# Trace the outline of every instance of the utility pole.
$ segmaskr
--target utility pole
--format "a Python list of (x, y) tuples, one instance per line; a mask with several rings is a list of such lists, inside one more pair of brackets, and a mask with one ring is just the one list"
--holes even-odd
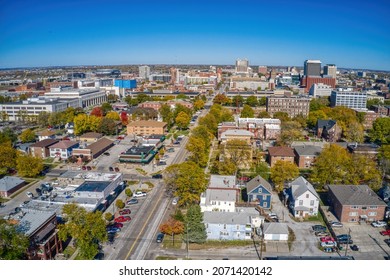
[(350, 236), (351, 230), (349, 227), (348, 235), (347, 244), (345, 254), (345, 256), (347, 256), (348, 246), (349, 246)]
[(187, 239), (186, 237), (187, 241), (186, 243), (187, 247), (186, 245), (187, 249), (187, 261), (189, 258), (189, 246), (188, 231), (188, 219), (186, 224), (187, 226), (186, 227), (186, 231)]

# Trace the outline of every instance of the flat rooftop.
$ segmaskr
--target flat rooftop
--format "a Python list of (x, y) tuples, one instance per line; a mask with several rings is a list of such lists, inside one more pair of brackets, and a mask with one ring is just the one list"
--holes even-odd
[(86, 181), (80, 185), (75, 191), (78, 192), (100, 192), (104, 191), (111, 182), (112, 181)]
[(120, 175), (121, 177), (121, 173), (106, 173), (98, 172), (86, 171), (76, 170), (78, 171), (69, 170), (64, 173), (60, 176), (58, 177), (62, 178), (66, 178), (83, 179), (87, 181), (111, 181), (116, 180)]
[(133, 146), (124, 153), (124, 155), (139, 155), (144, 154), (146, 155), (150, 153), (154, 148), (155, 147), (148, 147), (142, 146), (144, 147), (139, 147)]

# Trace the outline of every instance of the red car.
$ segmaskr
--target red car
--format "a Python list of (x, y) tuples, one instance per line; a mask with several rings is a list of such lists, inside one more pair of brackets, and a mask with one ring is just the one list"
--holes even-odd
[(112, 227), (121, 228), (123, 227), (123, 223), (115, 222), (116, 223), (112, 224)]
[(131, 214), (131, 210), (129, 209), (122, 209), (124, 210), (120, 210), (119, 213), (121, 215), (127, 215)]
[(390, 230), (384, 230), (386, 231), (381, 231), (380, 234), (384, 236), (390, 236)]
[(116, 220), (113, 220), (117, 223), (121, 223), (126, 222), (131, 220), (131, 217), (129, 216), (120, 216), (114, 219)]
[(324, 236), (326, 237), (321, 237), (320, 240), (322, 242), (333, 241), (331, 242), (335, 241), (334, 238), (333, 238), (329, 236)]
[(118, 136), (117, 139), (120, 140), (124, 140), (124, 137), (122, 136)]

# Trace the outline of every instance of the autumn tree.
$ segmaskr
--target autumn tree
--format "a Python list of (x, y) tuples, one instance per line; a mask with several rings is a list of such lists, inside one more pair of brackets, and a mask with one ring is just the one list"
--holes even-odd
[(17, 157), (16, 160), (16, 167), (19, 175), (23, 177), (31, 177), (33, 178), (39, 175), (42, 171), (44, 167), (42, 159), (37, 157), (20, 153)]
[(257, 117), (260, 118), (271, 118), (270, 114), (266, 111), (260, 111)]
[(169, 218), (166, 222), (160, 225), (160, 231), (165, 234), (168, 235), (172, 236), (172, 243), (174, 247), (174, 235), (183, 233), (184, 229), (184, 226), (182, 222), (174, 219), (173, 218)]
[(194, 110), (198, 111), (199, 110), (204, 108), (205, 104), (205, 102), (203, 100), (199, 99), (195, 101), (194, 104)]
[(112, 221), (114, 219), (114, 215), (112, 213), (108, 212), (107, 211), (104, 215), (104, 219), (108, 222)]
[(192, 130), (191, 135), (200, 139), (203, 141), (206, 147), (210, 147), (211, 143), (211, 138), (212, 140), (213, 136), (205, 126), (199, 125)]
[(390, 118), (386, 117), (381, 117), (383, 118), (378, 118), (374, 121), (372, 130), (371, 130), (369, 134), (371, 141), (376, 142), (378, 142), (382, 144), (390, 144)]
[(17, 153), (15, 149), (12, 147), (11, 142), (0, 143), (0, 175), (7, 174), (8, 170), (16, 167), (16, 157)]
[(30, 244), (28, 237), (22, 232), (18, 231), (15, 225), (9, 223), (3, 219), (0, 219), (0, 260), (19, 260), (24, 259), (28, 248)]
[(110, 111), (105, 114), (105, 118), (111, 119), (115, 121), (119, 121), (120, 119), (120, 117), (118, 113), (114, 111)]
[(243, 107), (242, 111), (241, 112), (241, 118), (252, 118), (254, 117), (254, 113), (253, 109), (248, 105), (246, 103)]
[(19, 137), (22, 142), (22, 143), (26, 143), (35, 141), (36, 137), (36, 135), (31, 129), (27, 129), (25, 130), (21, 133)]
[(343, 134), (347, 142), (353, 142), (362, 143), (364, 140), (364, 129), (363, 125), (356, 121), (352, 122), (346, 127), (346, 128)]
[(244, 98), (240, 95), (235, 95), (232, 99), (232, 105), (237, 107), (241, 107), (242, 106), (244, 102)]
[(133, 193), (131, 189), (130, 188), (126, 188), (125, 191), (126, 196), (130, 198), (131, 197), (133, 196)]
[(93, 212), (89, 212), (84, 208), (73, 203), (64, 205), (62, 212), (65, 223), (58, 225), (59, 230), (58, 234), (61, 240), (65, 241), (71, 236), (75, 241), (76, 246), (79, 250), (79, 257), (82, 259), (93, 259), (99, 251), (99, 244), (107, 240), (106, 223), (104, 220), (100, 211)]
[(79, 114), (74, 118), (75, 130), (75, 135), (79, 135), (83, 133), (91, 131), (96, 132), (99, 130), (100, 125), (102, 121), (102, 118), (94, 115)]
[(45, 128), (49, 125), (49, 121), (50, 115), (51, 113), (44, 111), (43, 111), (39, 113), (37, 117), (37, 123), (41, 128)]
[(202, 168), (195, 163), (190, 161), (172, 165), (165, 169), (164, 181), (167, 186), (174, 194), (176, 196), (180, 197), (178, 204), (181, 205), (188, 205), (192, 203), (199, 203), (200, 194), (205, 191), (206, 187), (206, 180), (205, 175)]
[(372, 159), (373, 158), (364, 155), (355, 154), (351, 156), (350, 166), (346, 165), (345, 167), (347, 171), (346, 174), (345, 183), (350, 184), (355, 184), (355, 185), (364, 183), (368, 185), (372, 189), (377, 192), (381, 188), (382, 180), (382, 176), (381, 172), (378, 167), (377, 162)]
[(270, 171), (271, 173), (270, 177), (272, 181), (275, 185), (275, 189), (279, 192), (283, 191), (285, 182), (290, 181), (296, 178), (299, 174), (299, 170), (297, 166), (293, 163), (285, 161), (279, 160), (271, 167)]
[(159, 110), (159, 112), (164, 122), (166, 122), (169, 128), (172, 124), (174, 119), (174, 115), (172, 111), (170, 106), (166, 104), (163, 104)]
[(302, 132), (302, 127), (300, 123), (296, 121), (286, 121), (282, 123), (281, 128), (281, 133), (277, 141), (277, 145), (281, 146), (290, 145), (293, 141), (301, 139), (303, 137)]
[(255, 107), (259, 105), (259, 104), (258, 100), (256, 96), (249, 96), (246, 100), (246, 104), (250, 106), (251, 107)]
[(224, 152), (225, 158), (226, 158), (230, 159), (238, 168), (240, 165), (246, 165), (251, 162), (251, 146), (244, 140), (236, 139), (232, 139), (234, 140), (228, 140), (224, 147)]
[(9, 144), (13, 144), (17, 139), (18, 138), (16, 134), (13, 130), (8, 127), (7, 127), (0, 131), (0, 144), (9, 142)]
[(203, 221), (203, 214), (199, 205), (195, 204), (190, 206), (187, 211), (185, 222), (185, 230), (184, 239), (190, 243), (196, 243), (201, 244), (205, 242), (207, 238), (207, 235), (205, 225)]
[(235, 175), (236, 172), (238, 167), (236, 167), (238, 166), (229, 159), (224, 159), (223, 162), (222, 162), (218, 160), (214, 161), (213, 165), (211, 166), (210, 170), (212, 174), (225, 175)]
[(103, 115), (104, 116), (106, 116), (107, 113), (113, 110), (113, 108), (111, 104), (107, 102), (106, 102), (102, 104), (101, 107)]
[(188, 142), (186, 146), (186, 148), (191, 154), (189, 157), (189, 159), (197, 164), (201, 167), (206, 167), (208, 159), (208, 151), (209, 147), (205, 145), (205, 141), (201, 138), (194, 136), (190, 136)]
[(228, 97), (224, 94), (218, 94), (214, 97), (213, 102), (214, 104), (218, 104), (225, 105), (230, 103), (230, 101)]
[(209, 113), (206, 116), (199, 118), (198, 124), (207, 128), (210, 133), (214, 135), (216, 134), (218, 126), (218, 123), (214, 115), (213, 115)]
[(290, 118), (288, 114), (289, 113), (283, 112), (276, 112), (273, 114), (273, 118), (279, 119), (282, 123), (290, 120)]
[(117, 199), (115, 203), (115, 206), (120, 209), (123, 209), (125, 206), (125, 202), (124, 204), (123, 200), (119, 199)]
[(91, 116), (102, 117), (103, 117), (104, 113), (102, 107), (94, 107), (90, 113)]
[(120, 118), (122, 125), (127, 125), (128, 123), (128, 117), (127, 112), (123, 111), (120, 113)]
[(184, 112), (180, 112), (175, 119), (175, 122), (178, 128), (180, 129), (184, 129), (188, 128), (189, 124), (191, 119), (189, 115)]
[(114, 120), (110, 118), (104, 117), (100, 122), (97, 131), (104, 134), (105, 135), (115, 135), (117, 130), (117, 126), (115, 121)]

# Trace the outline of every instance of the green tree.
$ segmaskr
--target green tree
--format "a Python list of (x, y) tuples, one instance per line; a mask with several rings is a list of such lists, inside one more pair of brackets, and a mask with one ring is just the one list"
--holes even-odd
[(44, 167), (42, 159), (32, 156), (23, 154), (19, 154), (16, 159), (16, 167), (19, 175), (23, 177), (31, 177), (33, 178), (39, 175), (42, 171)]
[(259, 104), (257, 105), (261, 106), (265, 106), (266, 104), (266, 97), (261, 97), (258, 101)]
[(371, 130), (369, 134), (371, 141), (376, 142), (378, 142), (384, 144), (390, 144), (390, 118), (382, 117), (384, 118), (379, 118), (374, 121), (372, 130)]
[(185, 230), (184, 239), (190, 243), (196, 243), (201, 244), (205, 242), (207, 238), (207, 235), (205, 225), (203, 221), (203, 214), (199, 205), (191, 205), (187, 211), (185, 225)]
[(214, 135), (216, 134), (218, 126), (218, 123), (215, 117), (211, 114), (207, 114), (206, 116), (199, 118), (198, 124), (207, 128), (210, 133)]
[(347, 141), (349, 142), (353, 142), (362, 143), (364, 140), (364, 129), (363, 125), (355, 121), (355, 122), (350, 123), (349, 125), (344, 132), (344, 136)]
[(289, 115), (288, 117), (288, 113), (284, 112), (276, 112), (273, 114), (273, 118), (279, 119), (282, 123), (290, 120)]
[(114, 215), (112, 213), (106, 212), (104, 215), (104, 219), (108, 222), (112, 221), (114, 219)]
[(166, 104), (163, 104), (159, 110), (159, 112), (164, 122), (166, 122), (169, 128), (172, 124), (174, 119), (174, 115), (172, 111), (171, 110), (170, 106)]
[(235, 95), (232, 99), (232, 105), (237, 107), (241, 107), (244, 103), (244, 98), (240, 95)]
[(298, 140), (302, 138), (302, 128), (300, 123), (296, 121), (286, 121), (282, 123), (281, 129), (281, 133), (277, 142), (277, 145), (282, 146), (289, 145), (294, 141)]
[(42, 128), (46, 128), (49, 124), (49, 119), (51, 114), (49, 112), (43, 111), (39, 113), (37, 117), (37, 124)]
[(117, 199), (115, 203), (115, 206), (120, 209), (123, 209), (125, 206), (125, 202), (124, 204), (123, 200), (119, 199)]
[(178, 204), (181, 205), (188, 205), (192, 203), (198, 203), (200, 198), (200, 194), (205, 191), (206, 187), (206, 180), (204, 172), (197, 164), (191, 161), (190, 161), (172, 165), (165, 169), (164, 180), (167, 186), (174, 194), (180, 198)]
[(194, 110), (198, 111), (199, 110), (204, 108), (205, 102), (203, 100), (199, 99), (195, 101), (194, 104)]
[(107, 100), (109, 103), (113, 103), (117, 101), (118, 100), (118, 96), (114, 94), (110, 94), (107, 96)]
[(130, 188), (126, 188), (125, 191), (126, 196), (130, 198), (131, 197), (133, 196), (133, 193), (131, 189)]
[(0, 218), (0, 260), (17, 260), (24, 259), (28, 248), (30, 243), (29, 239), (26, 235), (22, 233), (17, 231), (16, 226), (8, 223), (4, 220)]
[(254, 113), (253, 109), (248, 105), (246, 103), (243, 107), (242, 111), (241, 112), (241, 118), (252, 118), (254, 117)]
[(260, 118), (271, 118), (270, 114), (266, 111), (260, 111), (257, 117)]
[(375, 108), (373, 107), (376, 105), (383, 105), (383, 103), (380, 99), (376, 98), (371, 99), (367, 100), (366, 107), (366, 108), (371, 110)]
[(230, 101), (228, 97), (224, 94), (218, 94), (214, 97), (213, 102), (215, 104), (219, 104), (224, 105), (229, 104), (229, 100)]
[(236, 172), (238, 167), (237, 166), (234, 162), (229, 159), (224, 159), (224, 161), (222, 162), (218, 161), (218, 160), (214, 162), (210, 170), (212, 174), (225, 175), (235, 175)]
[(232, 139), (234, 140), (229, 140), (225, 145), (224, 150), (225, 158), (227, 158), (231, 160), (237, 167), (241, 165), (246, 164), (251, 162), (251, 146), (244, 140), (236, 139)]
[(293, 163), (285, 161), (279, 160), (274, 165), (270, 170), (271, 174), (270, 177), (274, 184), (275, 184), (275, 188), (279, 193), (283, 191), (285, 182), (290, 181), (296, 178), (299, 174), (299, 170), (297, 166)]
[(59, 230), (59, 236), (61, 240), (65, 241), (71, 236), (75, 241), (76, 246), (79, 250), (79, 256), (83, 259), (93, 259), (99, 251), (99, 244), (107, 240), (106, 223), (104, 220), (100, 211), (93, 212), (89, 212), (84, 208), (74, 204), (65, 204), (62, 211), (65, 224), (61, 224), (58, 226)]
[(19, 137), (22, 142), (25, 143), (31, 142), (35, 141), (36, 137), (36, 135), (31, 129), (27, 129), (25, 130), (21, 133)]
[(259, 175), (266, 180), (268, 180), (270, 176), (270, 169), (267, 163), (263, 162), (259, 162), (255, 167), (255, 174), (258, 175)]
[(10, 142), (8, 143), (13, 144), (17, 139), (18, 138), (14, 131), (8, 127), (7, 127), (3, 129), (4, 130), (0, 132), (0, 144)]
[(346, 178), (347, 176), (346, 183), (351, 184), (366, 184), (372, 189), (376, 192), (381, 188), (382, 180), (382, 175), (380, 171), (376, 162), (370, 157), (364, 155), (354, 154), (352, 158), (350, 166), (346, 166), (347, 169)]
[(204, 143), (206, 147), (210, 147), (211, 143), (211, 140), (213, 136), (205, 126), (199, 125), (192, 130), (191, 136), (196, 137), (203, 140)]
[(300, 124), (301, 128), (306, 128), (307, 124), (307, 118), (301, 114), (299, 114), (293, 118), (292, 117), (292, 121), (298, 122)]
[(150, 100), (150, 97), (145, 94), (141, 93), (143, 94), (137, 94), (136, 101), (137, 99), (137, 104), (135, 105), (138, 105), (139, 104)]
[(249, 96), (246, 100), (246, 104), (250, 106), (251, 107), (255, 107), (259, 105), (259, 104), (258, 100), (256, 96)]
[(167, 222), (163, 223), (160, 227), (160, 231), (165, 234), (168, 235), (172, 236), (172, 243), (174, 246), (174, 235), (183, 233), (184, 229), (183, 223), (180, 221), (176, 220), (172, 218), (169, 218)]
[(179, 93), (181, 94), (178, 94), (176, 98), (179, 99), (188, 99), (188, 95), (187, 97), (184, 93)]
[(335, 144), (330, 144), (325, 147), (317, 158), (314, 165), (312, 174), (310, 175), (312, 181), (318, 184), (322, 187), (328, 184), (343, 184), (348, 181), (345, 180), (348, 172), (347, 170), (351, 164), (351, 157), (345, 148)]
[(187, 129), (189, 125), (191, 119), (189, 115), (184, 112), (180, 112), (175, 119), (175, 122), (178, 128), (181, 129)]
[(8, 170), (16, 167), (16, 156), (17, 154), (15, 149), (11, 146), (11, 142), (0, 143), (0, 175), (7, 174)]
[(53, 127), (57, 127), (61, 125), (62, 123), (61, 113), (57, 112), (52, 112), (54, 113), (51, 113), (48, 120), (48, 124)]
[(117, 126), (115, 121), (114, 120), (110, 118), (104, 117), (101, 121), (97, 130), (99, 132), (104, 134), (105, 135), (115, 135), (117, 130)]
[(330, 103), (330, 102), (328, 97), (322, 97), (320, 98), (315, 98), (311, 99), (310, 104), (309, 111), (312, 112), (319, 110), (321, 110), (324, 108), (329, 107)]
[(106, 116), (107, 113), (113, 110), (113, 108), (111, 104), (106, 102), (102, 104), (101, 107), (102, 111), (104, 116)]
[(324, 120), (329, 119), (329, 118), (326, 113), (322, 110), (319, 110), (315, 111), (309, 112), (309, 115), (307, 121), (307, 125), (311, 128), (315, 128), (319, 119), (322, 120)]
[(201, 167), (206, 167), (208, 159), (208, 148), (202, 138), (199, 138), (194, 136), (190, 136), (188, 142), (186, 146), (186, 148), (191, 154), (189, 158), (191, 160), (197, 164)]

